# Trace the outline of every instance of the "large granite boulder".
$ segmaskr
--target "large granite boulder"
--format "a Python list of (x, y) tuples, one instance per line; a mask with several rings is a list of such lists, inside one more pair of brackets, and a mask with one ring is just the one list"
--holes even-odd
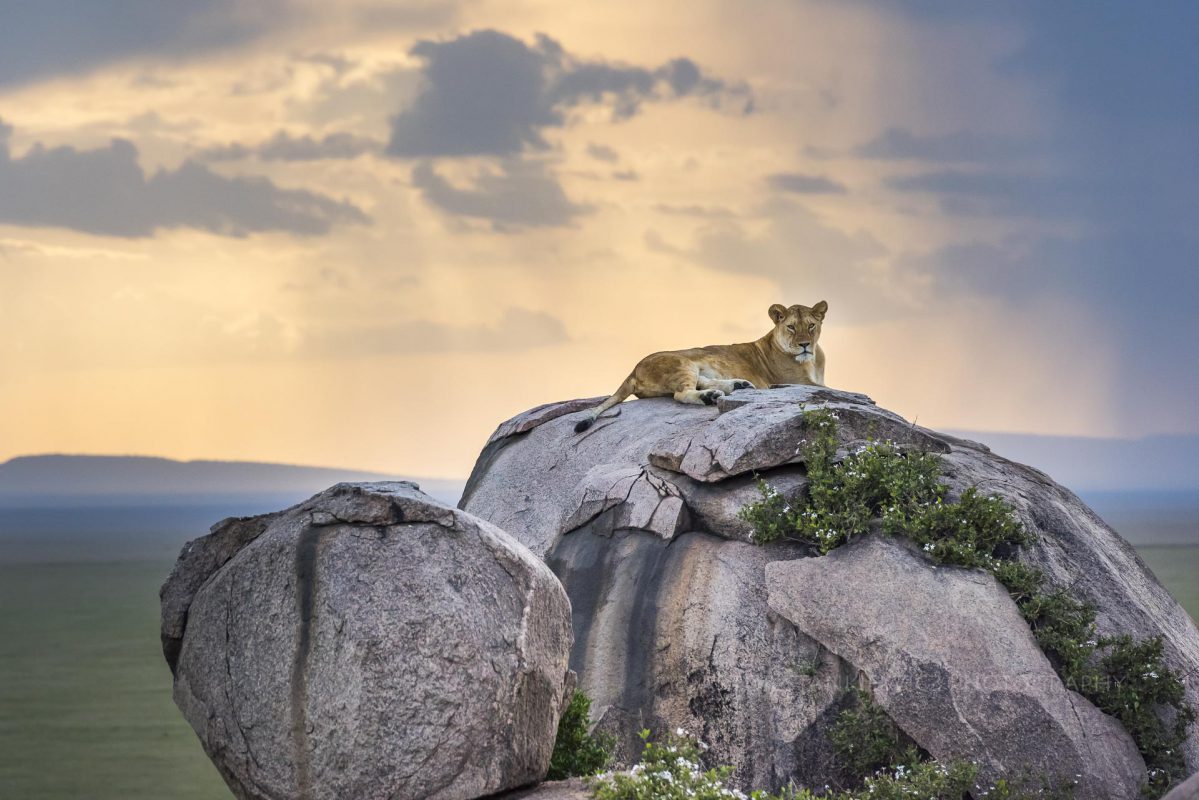
[(771, 563), (766, 568), (769, 606), (841, 658), (864, 671), (875, 700), (901, 729), (938, 760), (971, 759), (979, 762), (981, 778), (990, 781), (1025, 770), (1032, 774), (1079, 776), (1077, 790), (1080, 797), (1135, 797), (1144, 779), (1144, 767), (1132, 739), (1115, 720), (1063, 685), (1003, 586), (985, 572), (932, 565), (901, 539), (870, 536), (853, 542), (823, 557)]
[(548, 768), (558, 721), (574, 685), (567, 664), (572, 639), (569, 602), (559, 582), (542, 561), (494, 525), (430, 499), (410, 483), (340, 484), (282, 513), (218, 523), (210, 534), (186, 545), (162, 592), (164, 650), (175, 677), (174, 698), (236, 796), (258, 800), (361, 798), (466, 800), (526, 785), (542, 778)]
[[(844, 706), (848, 687), (886, 681), (890, 675), (827, 626), (840, 622), (867, 632), (878, 620), (853, 618), (867, 607), (868, 588), (848, 581), (813, 609), (814, 597), (784, 594), (783, 577), (797, 565), (825, 561), (795, 545), (756, 546), (738, 511), (757, 497), (758, 478), (789, 495), (804, 485), (802, 410), (823, 405), (836, 412), (843, 452), (875, 438), (942, 455), (953, 493), (973, 484), (1004, 497), (1038, 540), (1020, 555), (1097, 607), (1100, 634), (1162, 635), (1168, 664), (1181, 675), (1199, 675), (1199, 630), (1124, 542), (1075, 496), (1042, 473), (996, 456), (984, 446), (921, 428), (878, 406), (863, 395), (808, 385), (736, 392), (711, 407), (683, 405), (666, 398), (623, 403), (581, 435), (572, 429), (591, 400), (544, 406), (503, 423), (487, 443), (464, 492), (461, 507), (504, 528), (551, 564), (572, 599), (575, 640), (570, 661), (591, 698), (599, 727), (619, 735), (624, 762), (635, 760), (637, 729), (685, 727), (711, 743), (713, 760), (732, 764), (742, 789), (778, 787), (790, 781), (813, 786), (843, 778), (828, 744), (827, 727)], [(986, 697), (977, 686), (969, 697), (1008, 709), (992, 728), (966, 720), (968, 753), (949, 749), (934, 728), (960, 695), (951, 680), (929, 689), (928, 704), (891, 702), (902, 730), (928, 752), (969, 754), (984, 763), (991, 774), (1029, 775), (1049, 766), (1062, 775), (1089, 760), (1095, 798), (1124, 798), (1145, 768), (1126, 733), (1082, 698), (1067, 692), (1039, 654), (1028, 649), (1030, 633), (1011, 601), (989, 584), (987, 603), (1003, 612), (990, 621), (990, 633), (1022, 654), (1007, 664), (999, 651), (963, 663), (954, 679), (969, 680), (969, 671), (1033, 665), (1046, 684), (1033, 693)], [(944, 654), (923, 651), (916, 637), (919, 622), (901, 602), (893, 610), (890, 649), (912, 665), (945, 663)], [(1048, 764), (1039, 732), (1010, 738), (1021, 719), (1042, 722), (1061, 761)], [(929, 592), (979, 592), (983, 577), (957, 571), (957, 580), (926, 585)], [(1192, 737), (1186, 748), (1190, 769), (1199, 768), (1199, 739)], [(1199, 680), (1186, 684), (1190, 702), (1199, 708)], [(824, 563), (847, 563), (845, 554)]]

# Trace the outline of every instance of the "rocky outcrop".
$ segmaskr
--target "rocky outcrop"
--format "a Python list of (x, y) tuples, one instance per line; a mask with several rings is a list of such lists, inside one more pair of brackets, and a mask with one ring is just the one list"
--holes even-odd
[(971, 759), (979, 763), (981, 777), (988, 781), (1015, 774), (1078, 776), (1078, 797), (1136, 797), (1144, 778), (1144, 766), (1133, 741), (1115, 720), (1063, 685), (1005, 590), (991, 575), (978, 571), (933, 566), (901, 540), (869, 536), (822, 557), (771, 563), (766, 568), (769, 607), (865, 674), (875, 701), (905, 733), (938, 760)]
[(282, 513), (221, 523), (209, 535), (187, 545), (162, 591), (164, 652), (175, 676), (175, 700), (238, 798), (369, 798), (466, 800), (529, 784), (545, 776), (559, 717), (574, 683), (566, 668), (571, 639), (569, 602), (558, 580), (537, 557), (494, 525), (430, 499), (409, 483), (340, 484)]
[[(750, 545), (750, 529), (737, 512), (756, 497), (757, 477), (789, 495), (802, 486), (803, 407), (825, 406), (837, 413), (841, 449), (879, 438), (942, 455), (952, 491), (975, 485), (1005, 497), (1037, 540), (1021, 556), (1098, 607), (1100, 634), (1163, 635), (1167, 662), (1181, 675), (1199, 675), (1199, 631), (1128, 546), (1073, 495), (1036, 470), (1001, 459), (981, 446), (916, 426), (859, 395), (814, 386), (740, 391), (709, 407), (687, 406), (665, 398), (624, 403), (580, 436), (572, 429), (591, 400), (542, 407), (503, 424), (489, 440), (468, 483), (461, 507), (507, 530), (553, 566), (571, 596), (576, 637), (571, 659), (602, 727), (621, 736), (623, 758), (634, 758), (636, 729), (683, 727), (700, 733), (712, 746), (714, 760), (732, 764), (742, 789), (780, 786), (790, 780), (815, 786), (840, 777), (825, 736), (851, 685), (883, 683), (907, 669), (933, 674), (956, 653), (932, 650), (915, 635), (920, 621), (899, 597), (890, 611), (891, 632), (887, 639), (852, 641), (880, 622), (856, 618), (885, 595), (863, 572), (820, 595), (789, 594), (784, 575), (820, 575), (854, 554), (816, 559), (795, 545)], [(1067, 692), (1039, 654), (1028, 649), (1030, 634), (1011, 601), (980, 577), (954, 570), (959, 580), (922, 585), (927, 592), (977, 594), (975, 609), (990, 608), (987, 633), (1019, 652), (1008, 665), (994, 643), (950, 672), (919, 703), (882, 690), (905, 732), (930, 753), (952, 752), (935, 727), (966, 697), (1006, 716), (986, 722), (964, 712), (951, 729), (971, 732), (961, 742), (994, 773), (1031, 774), (1051, 766), (1059, 774), (1091, 758), (1107, 760), (1090, 768), (1095, 798), (1131, 797), (1127, 786), (1144, 768), (1124, 732), (1081, 697)], [(953, 682), (976, 670), (1003, 668), (1046, 680), (1035, 692), (987, 691)], [(1036, 722), (1064, 761), (1049, 763), (1038, 727), (1012, 739), (1013, 728)], [(1187, 748), (1192, 770), (1199, 766), (1199, 744), (1193, 736)], [(961, 648), (980, 632), (960, 621)], [(1199, 681), (1189, 681), (1190, 703), (1199, 707)], [(891, 664), (874, 648), (885, 650), (908, 665)], [(927, 568), (911, 555), (912, 577)], [(894, 580), (905, 574), (897, 555)]]

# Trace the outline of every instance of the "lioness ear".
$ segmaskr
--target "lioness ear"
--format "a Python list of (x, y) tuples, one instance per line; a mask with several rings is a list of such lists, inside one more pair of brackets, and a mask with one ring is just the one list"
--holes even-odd
[(815, 304), (812, 308), (812, 312), (818, 319), (823, 320), (828, 308), (827, 302), (822, 300)]
[(768, 313), (773, 322), (777, 324), (784, 318), (787, 312), (787, 308), (780, 304), (774, 304), (769, 308)]

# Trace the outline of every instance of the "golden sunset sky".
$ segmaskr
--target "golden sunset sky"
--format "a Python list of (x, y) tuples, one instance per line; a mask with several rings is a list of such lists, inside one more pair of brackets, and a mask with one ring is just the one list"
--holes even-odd
[(919, 423), (940, 428), (1109, 436), (1199, 432), (1194, 218), (1199, 182), (1194, 27), (1195, 5), (1161, 3), (1131, 18), (1080, 3), (978, 4), (809, 0), (622, 2), (206, 0), (0, 2), (0, 460), (43, 452), (140, 454), (330, 465), (436, 477), (463, 477), (496, 423), (537, 403), (612, 392), (639, 357), (650, 351), (757, 338), (767, 330), (770, 304), (830, 302), (823, 336), (829, 385), (859, 391)]

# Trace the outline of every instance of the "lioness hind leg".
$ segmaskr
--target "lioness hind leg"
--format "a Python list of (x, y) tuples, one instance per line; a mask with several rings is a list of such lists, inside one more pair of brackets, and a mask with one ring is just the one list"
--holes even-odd
[(669, 395), (679, 402), (700, 405), (713, 405), (723, 392), (718, 389), (699, 384), (699, 367), (690, 359), (677, 353), (665, 352), (648, 356), (640, 362), (633, 373), (638, 382), (638, 397), (648, 397)]

